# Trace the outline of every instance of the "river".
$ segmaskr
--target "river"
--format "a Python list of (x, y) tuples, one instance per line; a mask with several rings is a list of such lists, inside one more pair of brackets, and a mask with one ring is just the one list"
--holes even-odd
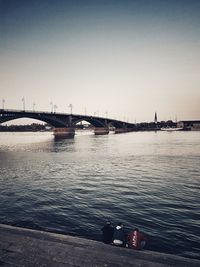
[(103, 136), (95, 136), (90, 132), (79, 131), (74, 139), (54, 140), (52, 133), (46, 132), (0, 133), (0, 222), (24, 227), (74, 235), (96, 240), (101, 240), (101, 228), (108, 219), (115, 224), (122, 221), (127, 232), (137, 227), (148, 236), (148, 243), (146, 249), (200, 259), (200, 142), (200, 132), (135, 132), (123, 134), (111, 134)]

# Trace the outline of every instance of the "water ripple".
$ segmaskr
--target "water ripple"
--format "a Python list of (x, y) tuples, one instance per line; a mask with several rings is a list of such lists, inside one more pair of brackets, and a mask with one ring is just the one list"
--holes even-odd
[(55, 141), (49, 133), (0, 134), (1, 145), (0, 150), (0, 222), (20, 226), (81, 236), (92, 239), (101, 240), (101, 227), (108, 218), (115, 223), (122, 220), (128, 232), (134, 227), (140, 227), (149, 237), (147, 249), (175, 254), (188, 257), (199, 258), (200, 204), (199, 194), (200, 184), (200, 168), (199, 164), (200, 152), (200, 136), (198, 132), (168, 134), (164, 133), (147, 133), (131, 133), (122, 135), (94, 136), (89, 134), (78, 135), (72, 140), (63, 140)]

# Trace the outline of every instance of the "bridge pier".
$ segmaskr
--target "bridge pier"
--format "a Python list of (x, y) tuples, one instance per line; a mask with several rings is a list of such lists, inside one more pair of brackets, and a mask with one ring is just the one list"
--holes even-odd
[(104, 135), (109, 134), (109, 128), (107, 127), (95, 127), (94, 132), (95, 135)]
[(53, 133), (55, 138), (73, 138), (75, 134), (75, 129), (72, 127), (64, 127), (62, 128), (54, 128), (54, 132)]
[(125, 128), (115, 128), (115, 134), (124, 133), (128, 132), (129, 131)]

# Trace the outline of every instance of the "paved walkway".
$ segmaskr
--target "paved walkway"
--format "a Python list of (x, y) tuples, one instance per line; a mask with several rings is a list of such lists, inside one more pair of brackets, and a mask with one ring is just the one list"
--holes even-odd
[(125, 248), (119, 248), (99, 242), (71, 236), (51, 233), (15, 227), (0, 224), (0, 266), (21, 266), (30, 267), (41, 266), (60, 267), (64, 266), (71, 267), (127, 267), (131, 266), (150, 267), (178, 266), (182, 267), (186, 266), (191, 267), (200, 267), (200, 261), (196, 260), (188, 259), (176, 256), (165, 254), (148, 251), (136, 251)]

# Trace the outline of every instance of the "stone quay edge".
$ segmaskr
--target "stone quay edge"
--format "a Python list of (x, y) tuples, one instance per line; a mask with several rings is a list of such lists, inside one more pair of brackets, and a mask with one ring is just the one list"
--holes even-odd
[(200, 266), (200, 260), (185, 258), (178, 256), (145, 250), (141, 251), (136, 251), (131, 249), (115, 247), (111, 245), (107, 245), (101, 242), (72, 236), (47, 232), (0, 224), (0, 266), (17, 266), (30, 267), (41, 266), (60, 267), (64, 266), (71, 267), (122, 267), (136, 266), (145, 267), (164, 267), (168, 266), (195, 267)]

